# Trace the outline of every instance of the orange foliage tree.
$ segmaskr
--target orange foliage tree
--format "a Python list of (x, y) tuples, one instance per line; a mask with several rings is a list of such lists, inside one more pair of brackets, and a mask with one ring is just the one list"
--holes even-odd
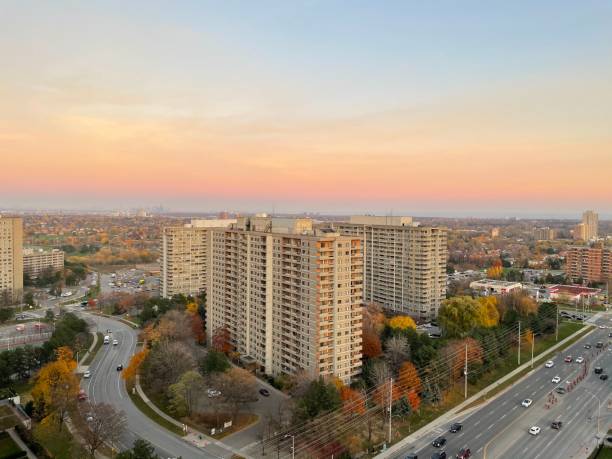
[(353, 414), (364, 414), (366, 410), (366, 401), (364, 396), (362, 392), (351, 388), (344, 385), (340, 390), (340, 396), (343, 403), (343, 409), (346, 413)]
[(204, 331), (203, 322), (200, 316), (196, 313), (197, 314), (191, 315), (191, 325), (192, 331), (195, 341), (199, 344), (205, 344), (205, 335)]
[(379, 336), (375, 333), (373, 329), (369, 328), (364, 328), (362, 332), (362, 352), (365, 357), (370, 358), (374, 358), (378, 357), (382, 355), (382, 345)]
[(231, 336), (230, 332), (228, 328), (224, 326), (218, 328), (213, 332), (212, 341), (212, 347), (216, 350), (223, 353), (228, 354), (233, 351), (233, 347), (231, 343)]
[(449, 370), (449, 377), (452, 382), (457, 379), (462, 375), (465, 364), (465, 349), (467, 344), (467, 355), (468, 369), (471, 364), (482, 364), (483, 360), (483, 351), (479, 342), (473, 338), (468, 337), (461, 340), (455, 340), (450, 342), (441, 349), (441, 354), (446, 360)]
[(148, 348), (144, 347), (142, 350), (132, 356), (128, 365), (122, 373), (122, 378), (127, 381), (131, 382), (135, 377), (140, 367), (145, 360), (149, 352)]
[(402, 364), (399, 370), (397, 381), (398, 389), (404, 393), (409, 393), (411, 390), (417, 393), (421, 392), (421, 381), (417, 370), (415, 366), (411, 362), (407, 361)]
[(407, 396), (411, 409), (416, 412), (420, 409), (421, 399), (416, 391), (412, 390), (408, 392), (408, 396)]

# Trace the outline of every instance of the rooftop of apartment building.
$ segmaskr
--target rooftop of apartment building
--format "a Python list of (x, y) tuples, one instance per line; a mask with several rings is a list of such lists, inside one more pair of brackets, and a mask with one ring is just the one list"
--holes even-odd
[(63, 252), (59, 249), (55, 248), (51, 249), (45, 248), (30, 247), (28, 248), (23, 248), (23, 254), (24, 256), (29, 255), (53, 253), (59, 253)]

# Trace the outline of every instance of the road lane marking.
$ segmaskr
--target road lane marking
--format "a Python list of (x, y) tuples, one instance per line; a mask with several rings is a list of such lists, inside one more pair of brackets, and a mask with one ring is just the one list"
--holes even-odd
[(482, 435), (482, 433), (478, 433), (480, 434), (476, 435), (475, 439), (477, 439), (481, 437)]
[(500, 419), (504, 419), (507, 415), (508, 414), (503, 414), (505, 415), (502, 415)]
[(479, 425), (481, 421), (480, 420), (476, 422), (475, 422), (474, 426), (478, 426)]

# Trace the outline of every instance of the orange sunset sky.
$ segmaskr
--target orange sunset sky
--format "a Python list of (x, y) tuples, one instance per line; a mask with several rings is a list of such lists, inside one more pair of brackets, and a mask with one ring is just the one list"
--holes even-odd
[(135, 3), (8, 2), (0, 19), (0, 208), (121, 208), (160, 205), (177, 210), (256, 210), (340, 212), (388, 212), (424, 215), (520, 215), (571, 216), (586, 208), (596, 208), (604, 217), (612, 215), (612, 6), (603, 2), (555, 2), (555, 10), (521, 1), (508, 5), (472, 1), (460, 9), (457, 2), (436, 2), (436, 7), (407, 2), (316, 2), (219, 2)]

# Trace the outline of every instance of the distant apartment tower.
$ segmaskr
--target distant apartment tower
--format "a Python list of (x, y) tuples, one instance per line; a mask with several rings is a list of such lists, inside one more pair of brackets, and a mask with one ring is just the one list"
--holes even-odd
[(587, 229), (585, 224), (584, 223), (580, 223), (575, 226), (574, 227), (572, 233), (574, 241), (575, 240), (579, 240), (584, 241), (588, 240), (587, 235)]
[(57, 249), (47, 250), (30, 248), (23, 250), (23, 268), (24, 274), (28, 274), (32, 278), (36, 278), (45, 270), (51, 268), (54, 272), (63, 269), (65, 256), (63, 251)]
[(582, 219), (582, 223), (584, 226), (584, 240), (589, 240), (594, 239), (598, 237), (598, 214), (591, 210), (588, 210), (583, 213)]
[(211, 227), (225, 227), (237, 221), (231, 219), (217, 220), (194, 220), (189, 224), (183, 226), (165, 227), (162, 232), (160, 278), (160, 295), (164, 298), (169, 298), (178, 294), (196, 296), (205, 290), (206, 284), (208, 239), (208, 232)]
[(500, 229), (499, 227), (495, 227), (491, 229), (491, 236), (492, 238), (496, 238), (500, 236)]
[(20, 301), (23, 290), (23, 223), (21, 218), (4, 217), (0, 216), (0, 306), (11, 304)]
[(570, 248), (566, 257), (566, 276), (573, 281), (581, 279), (587, 282), (609, 282), (612, 278), (612, 253), (610, 249), (603, 247), (603, 244), (598, 244), (593, 247), (575, 246)]
[(230, 228), (211, 228), (210, 232), (208, 285), (207, 292), (207, 333), (209, 340), (219, 329), (227, 328), (233, 345), (238, 353), (255, 363), (260, 371), (270, 375), (293, 374), (303, 371), (310, 377), (335, 376), (347, 383), (361, 371), (361, 347), (363, 292), (363, 245), (360, 237), (343, 236), (328, 229), (314, 229), (310, 219), (283, 219), (257, 216), (239, 218), (238, 223)]
[(535, 240), (554, 240), (555, 238), (555, 230), (548, 227), (543, 227), (541, 228), (535, 228), (533, 231)]
[(352, 216), (348, 222), (338, 222), (333, 224), (342, 234), (361, 237), (364, 241), (364, 264), (365, 268), (364, 287), (364, 301), (377, 303), (385, 308), (410, 315), (420, 319), (434, 319), (446, 295), (446, 269), (448, 252), (447, 243), (447, 232), (446, 228), (416, 226), (410, 217)]

